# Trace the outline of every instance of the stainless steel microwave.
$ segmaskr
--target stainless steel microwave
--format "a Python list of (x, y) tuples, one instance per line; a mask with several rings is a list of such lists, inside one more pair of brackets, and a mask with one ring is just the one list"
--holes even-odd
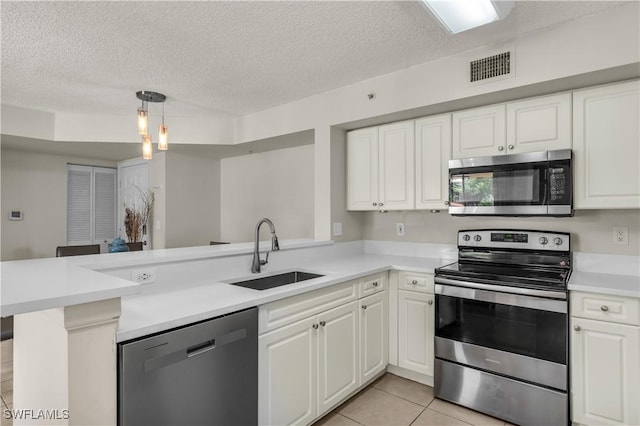
[(449, 160), (449, 211), (450, 215), (521, 216), (573, 216), (572, 203), (573, 184), (572, 175), (572, 151), (567, 149), (507, 155)]

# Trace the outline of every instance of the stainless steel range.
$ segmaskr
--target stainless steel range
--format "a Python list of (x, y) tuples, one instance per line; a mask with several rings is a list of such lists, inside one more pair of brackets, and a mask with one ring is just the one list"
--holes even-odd
[(567, 284), (571, 270), (570, 234), (565, 233), (498, 229), (458, 231), (458, 262), (437, 269), (435, 274), (436, 292), (435, 366), (434, 389), (438, 397), (520, 425), (568, 425), (568, 311)]

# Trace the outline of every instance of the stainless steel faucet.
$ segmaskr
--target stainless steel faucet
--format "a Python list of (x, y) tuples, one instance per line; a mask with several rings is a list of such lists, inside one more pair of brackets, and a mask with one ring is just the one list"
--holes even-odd
[(267, 218), (264, 218), (257, 222), (255, 236), (255, 249), (253, 255), (252, 267), (251, 268), (252, 273), (260, 273), (262, 265), (268, 263), (269, 252), (267, 252), (266, 257), (264, 261), (260, 259), (259, 248), (259, 235), (260, 227), (263, 223), (267, 223), (270, 229), (272, 241), (272, 246), (271, 251), (279, 251), (279, 244), (274, 225), (271, 220)]

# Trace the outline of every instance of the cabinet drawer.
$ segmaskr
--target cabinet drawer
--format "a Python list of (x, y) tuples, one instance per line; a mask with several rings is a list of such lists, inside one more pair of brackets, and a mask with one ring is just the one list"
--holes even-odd
[(353, 280), (341, 284), (337, 284), (330, 287), (299, 295), (260, 306), (259, 311), (259, 333), (261, 334), (327, 310), (358, 298), (358, 280)]
[(399, 272), (399, 289), (429, 293), (434, 293), (434, 275), (426, 273), (406, 272)]
[(632, 325), (640, 325), (639, 314), (639, 300), (635, 298), (590, 293), (576, 292), (570, 292), (571, 310), (571, 316)]
[(375, 274), (360, 278), (359, 283), (359, 297), (361, 298), (366, 296), (372, 294), (385, 290), (387, 286), (387, 272)]

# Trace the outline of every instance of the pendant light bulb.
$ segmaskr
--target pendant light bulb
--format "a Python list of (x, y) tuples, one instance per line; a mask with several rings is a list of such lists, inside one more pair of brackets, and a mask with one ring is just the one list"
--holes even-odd
[(167, 150), (168, 148), (168, 130), (166, 125), (160, 123), (159, 127), (158, 148), (160, 150)]
[(138, 114), (138, 118), (137, 122), (138, 126), (138, 133), (141, 135), (147, 135), (148, 131), (148, 116), (147, 112), (144, 108), (144, 105), (143, 107), (137, 109)]
[(143, 159), (148, 160), (152, 159), (152, 150), (153, 152), (151, 136), (147, 134), (143, 136), (142, 145), (142, 149)]

